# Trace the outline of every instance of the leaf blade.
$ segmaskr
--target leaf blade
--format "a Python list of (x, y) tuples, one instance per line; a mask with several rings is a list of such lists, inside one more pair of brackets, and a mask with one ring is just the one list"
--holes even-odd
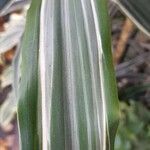
[(21, 49), (22, 60), (21, 69), (22, 67), (21, 74), (21, 83), (20, 87), (21, 87), (19, 94), (18, 114), (19, 124), (19, 128), (23, 130), (20, 130), (21, 146), (20, 148), (23, 150), (31, 150), (35, 149), (36, 150), (40, 149), (39, 137), (38, 137), (37, 116), (37, 106), (38, 100), (37, 102), (38, 94), (38, 65), (37, 67), (38, 61), (38, 51), (39, 47), (38, 43), (39, 39), (38, 37), (39, 33), (39, 19), (40, 13), (39, 15), (40, 7), (40, 1), (32, 1), (32, 4), (28, 12), (26, 26), (22, 44)]
[[(23, 100), (19, 102), (20, 117), (19, 120), (21, 125), (20, 130), (24, 127), (26, 129), (23, 133), (22, 139), (23, 143), (29, 142), (29, 146), (28, 149), (34, 149), (35, 144), (32, 144), (34, 138), (34, 134), (39, 134), (37, 145), (42, 149), (47, 150), (52, 149), (56, 150), (60, 149), (69, 150), (76, 150), (113, 149), (113, 143), (117, 124), (118, 108), (116, 88), (112, 66), (111, 52), (110, 37), (108, 22), (107, 17), (106, 0), (87, 0), (75, 0), (71, 1), (67, 0), (51, 0), (49, 1), (42, 1), (42, 8), (37, 11), (40, 12), (40, 26), (36, 26), (37, 36), (40, 40), (32, 44), (33, 51), (30, 52), (31, 56), (30, 57), (35, 64), (36, 69), (27, 68), (32, 65), (31, 64), (26, 51), (26, 60), (24, 57), (24, 74), (23, 82), (21, 86), (24, 90), (21, 94), (23, 96)], [(35, 94), (31, 95), (35, 111), (31, 112), (31, 107), (25, 94), (29, 94), (35, 90)], [(27, 74), (25, 70), (28, 70), (28, 74), (33, 73), (36, 77), (36, 85), (38, 85), (38, 90), (34, 84), (32, 75), (26, 78)], [(33, 116), (35, 117), (34, 126), (36, 130), (33, 130), (33, 124), (30, 128), (28, 120), (24, 121), (29, 118), (33, 121)], [(106, 141), (106, 134), (112, 133), (112, 139), (110, 138), (107, 146)], [(25, 83), (30, 81), (31, 88), (28, 92), (28, 85), (24, 86)], [(31, 37), (33, 34), (26, 29), (27, 35), (28, 33)], [(36, 60), (33, 56), (34, 50), (37, 57)], [(32, 141), (26, 141), (29, 137), (31, 135)], [(39, 4), (33, 3), (32, 4), (39, 8)], [(29, 37), (28, 45), (31, 39)], [(27, 48), (24, 44), (24, 50)], [(108, 113), (105, 111), (107, 110), (111, 111)], [(22, 115), (21, 111), (24, 115), (24, 120)], [(33, 25), (32, 21), (30, 20), (31, 25)], [(23, 110), (26, 105), (27, 108)], [(104, 28), (104, 24), (107, 28)], [(40, 27), (40, 33), (38, 30)], [(27, 125), (29, 129), (27, 131)], [(26, 104), (25, 106), (22, 102)]]

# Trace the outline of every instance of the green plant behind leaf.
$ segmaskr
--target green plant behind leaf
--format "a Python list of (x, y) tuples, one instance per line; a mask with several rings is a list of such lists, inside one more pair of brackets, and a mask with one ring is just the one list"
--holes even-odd
[(150, 115), (149, 110), (147, 110), (143, 104), (138, 102), (131, 101), (130, 106), (125, 103), (121, 102), (120, 104), (121, 110), (121, 115), (119, 127), (116, 138), (115, 146), (115, 150), (141, 150), (141, 149), (145, 150), (149, 150), (149, 146), (150, 130), (150, 123), (149, 125), (150, 119)]
[(150, 5), (150, 1), (148, 0), (112, 0), (114, 1), (118, 4), (123, 11), (137, 26), (148, 35), (150, 35), (150, 8), (149, 10)]

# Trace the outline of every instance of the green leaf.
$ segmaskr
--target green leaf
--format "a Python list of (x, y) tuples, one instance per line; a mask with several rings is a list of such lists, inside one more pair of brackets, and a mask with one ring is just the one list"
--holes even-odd
[(118, 101), (111, 53), (110, 30), (108, 20), (107, 2), (104, 0), (48, 0), (40, 0), (32, 2), (30, 9), (28, 13), (26, 27), (21, 49), (22, 57), (22, 67), (20, 91), (18, 110), (18, 117), (20, 130), (21, 144), (22, 150), (37, 150), (41, 149), (46, 150), (96, 150), (113, 149), (115, 135), (118, 124)]
[(149, 7), (150, 5), (150, 1), (148, 0), (112, 0), (114, 1), (118, 4), (123, 11), (137, 26), (144, 32), (149, 35), (150, 35), (150, 11)]
[(38, 63), (39, 43), (39, 26), (40, 10), (40, 6), (41, 2), (39, 0), (37, 1), (32, 1), (32, 4), (28, 13), (27, 18), (25, 31), (21, 48), (22, 57), (21, 72), (21, 79), (19, 95), (18, 113), (19, 125), (20, 129), (21, 147), (19, 147), (23, 150), (39, 150), (40, 148), (39, 138), (40, 134), (38, 136), (38, 118), (37, 114), (39, 110), (38, 109)]

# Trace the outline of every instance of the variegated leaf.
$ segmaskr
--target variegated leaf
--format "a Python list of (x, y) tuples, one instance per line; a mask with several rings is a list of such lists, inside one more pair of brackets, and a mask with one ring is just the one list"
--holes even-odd
[(41, 149), (46, 150), (100, 150), (113, 149), (113, 145), (118, 122), (118, 104), (115, 80), (111, 55), (110, 32), (108, 23), (107, 4), (106, 0), (41, 0), (35, 1), (33, 0), (27, 17), (26, 28), (21, 50), (22, 54), (22, 73), (18, 110), (18, 115), (21, 140), (21, 150), (39, 150)]

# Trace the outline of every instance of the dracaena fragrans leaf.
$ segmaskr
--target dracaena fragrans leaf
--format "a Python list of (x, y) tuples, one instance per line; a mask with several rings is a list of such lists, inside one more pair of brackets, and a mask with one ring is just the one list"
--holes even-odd
[(112, 1), (116, 2), (123, 11), (137, 26), (144, 32), (148, 35), (150, 36), (150, 16), (149, 18), (150, 11), (149, 7), (150, 5), (150, 1), (148, 0), (114, 0)]
[(21, 49), (22, 57), (22, 72), (18, 110), (18, 114), (21, 142), (21, 149), (26, 150), (40, 149), (47, 150), (98, 150), (113, 149), (114, 138), (118, 122), (118, 105), (116, 87), (111, 56), (110, 34), (108, 22), (107, 7), (106, 0), (39, 0), (37, 1), (32, 1), (30, 9), (28, 13), (26, 27)]

